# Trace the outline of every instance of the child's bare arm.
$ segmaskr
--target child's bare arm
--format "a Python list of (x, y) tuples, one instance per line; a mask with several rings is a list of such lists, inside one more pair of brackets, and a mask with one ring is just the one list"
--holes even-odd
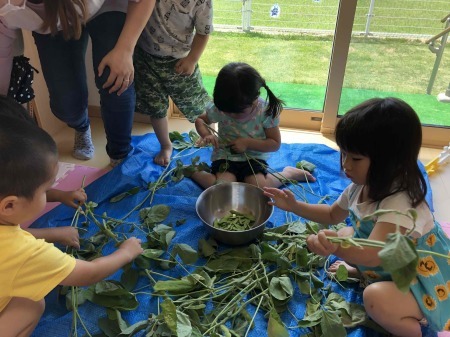
[(238, 138), (228, 144), (233, 150), (238, 153), (242, 153), (248, 150), (252, 150), (262, 152), (273, 152), (277, 151), (280, 147), (281, 143), (281, 136), (280, 131), (278, 127), (265, 129), (266, 139), (242, 138)]
[(47, 191), (47, 202), (60, 202), (70, 207), (77, 208), (81, 204), (82, 204), (87, 200), (87, 196), (83, 188), (73, 191), (64, 191), (56, 189), (51, 189)]
[(212, 145), (216, 148), (219, 147), (219, 140), (216, 135), (214, 135), (208, 127), (210, 124), (210, 122), (206, 114), (207, 113), (204, 113), (198, 117), (195, 122), (195, 126), (197, 131), (201, 138), (198, 142), (198, 146)]
[(79, 239), (79, 234), (77, 229), (73, 227), (67, 226), (62, 227), (42, 228), (29, 228), (23, 229), (33, 235), (36, 239), (43, 239), (47, 242), (52, 243), (58, 243), (66, 246), (70, 246), (76, 248), (76, 249), (80, 248)]
[(85, 261), (77, 259), (75, 268), (67, 278), (63, 280), (60, 284), (70, 286), (87, 286), (100, 281), (111, 275), (126, 264), (132, 261), (143, 252), (141, 245), (141, 240), (134, 237), (132, 237), (123, 242), (117, 250), (110, 255), (101, 257), (91, 261)]
[(333, 225), (342, 222), (348, 215), (348, 211), (341, 208), (335, 202), (331, 205), (321, 204), (310, 204), (296, 200), (295, 196), (290, 190), (281, 190), (276, 188), (264, 187), (264, 194), (272, 199), (273, 201), (268, 203), (280, 208), (293, 213), (306, 219), (326, 225)]
[(188, 55), (177, 62), (175, 66), (175, 70), (178, 74), (188, 76), (192, 75), (195, 69), (195, 67), (204, 51), (206, 47), (207, 43), (209, 39), (209, 35), (195, 34), (191, 47), (191, 49)]

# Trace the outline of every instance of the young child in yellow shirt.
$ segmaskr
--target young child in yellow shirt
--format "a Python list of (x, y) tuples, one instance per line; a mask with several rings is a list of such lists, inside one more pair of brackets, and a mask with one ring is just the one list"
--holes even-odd
[[(57, 285), (76, 286), (85, 286), (93, 284), (109, 276), (142, 253), (141, 240), (134, 237), (126, 239), (113, 254), (89, 261), (79, 260), (63, 252), (44, 239), (50, 238), (56, 241), (61, 239), (57, 228), (48, 228), (42, 239), (38, 239), (28, 232), (21, 229), (20, 224), (33, 218), (42, 211), (47, 201), (46, 194), (54, 182), (58, 168), (57, 146), (48, 133), (32, 124), (26, 123), (15, 117), (6, 117), (3, 113), (0, 124), (0, 197), (0, 285), (0, 336), (30, 336), (38, 323), (44, 311), (45, 305), (44, 297)], [(19, 105), (8, 105), (0, 100), (0, 111), (11, 109), (16, 112), (23, 107)]]

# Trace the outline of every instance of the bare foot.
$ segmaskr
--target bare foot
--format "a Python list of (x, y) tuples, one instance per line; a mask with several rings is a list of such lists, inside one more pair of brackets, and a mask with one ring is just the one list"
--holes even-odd
[(286, 166), (283, 170), (281, 174), (286, 178), (290, 180), (303, 181), (308, 181), (312, 182), (316, 181), (315, 177), (309, 172), (305, 170), (300, 169), (290, 166)]
[(328, 272), (332, 273), (336, 273), (340, 265), (342, 265), (346, 268), (348, 273), (348, 277), (353, 278), (360, 278), (361, 275), (359, 271), (354, 267), (341, 260), (339, 260), (335, 262), (328, 268)]
[(172, 146), (168, 147), (162, 147), (160, 151), (154, 158), (154, 162), (159, 165), (162, 166), (166, 166), (169, 164), (171, 155), (172, 155)]

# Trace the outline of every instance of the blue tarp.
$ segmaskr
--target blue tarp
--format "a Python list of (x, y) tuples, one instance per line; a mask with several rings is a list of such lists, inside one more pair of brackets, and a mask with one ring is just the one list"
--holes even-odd
[[(133, 136), (133, 151), (123, 164), (117, 167), (91, 184), (86, 189), (88, 199), (97, 203), (96, 214), (106, 213), (110, 217), (120, 219), (144, 199), (148, 194), (147, 186), (151, 182), (155, 182), (165, 169), (152, 163), (152, 159), (159, 150), (159, 144), (154, 134), (149, 134), (144, 136)], [(339, 156), (338, 152), (322, 144), (287, 144), (283, 143), (280, 150), (267, 161), (272, 169), (280, 171), (286, 166), (294, 166), (299, 160), (305, 160), (316, 165), (314, 174), (318, 181), (309, 185), (302, 183), (296, 189), (299, 198), (304, 198), (311, 203), (317, 203), (324, 195), (329, 197), (325, 202), (331, 205), (350, 182), (340, 171)], [(208, 236), (205, 228), (195, 211), (195, 201), (203, 190), (188, 177), (177, 183), (170, 182), (164, 189), (158, 190), (154, 197), (152, 205), (164, 204), (170, 206), (171, 210), (169, 216), (163, 223), (174, 223), (178, 220), (187, 219), (184, 224), (175, 228), (176, 234), (171, 244), (184, 243), (198, 249), (198, 240)], [(46, 310), (32, 337), (60, 337), (69, 336), (73, 318), (72, 312), (67, 311), (64, 296), (58, 296), (57, 289), (46, 297)], [(130, 324), (147, 319), (150, 313), (157, 313), (157, 299), (148, 295), (138, 295), (139, 306), (136, 310), (123, 313), (123, 318)], [(59, 206), (37, 220), (33, 226), (64, 226), (70, 224), (74, 214), (74, 210), (64, 206)], [(106, 316), (105, 309), (88, 302), (78, 308), (84, 324), (92, 336), (100, 332), (97, 324), (98, 318)], [(333, 290), (341, 294), (348, 301), (362, 303), (362, 289), (355, 285), (349, 285), (345, 290), (336, 284), (332, 284)], [(298, 318), (302, 318), (307, 298), (297, 291), (289, 306), (292, 313)], [(248, 337), (260, 337), (267, 336), (267, 322), (262, 313), (256, 316), (255, 327), (250, 333)], [(186, 164), (190, 164), (193, 157), (200, 156), (201, 161), (210, 162), (211, 149), (199, 149), (184, 154), (180, 159)], [(267, 226), (279, 226), (286, 222), (286, 213), (276, 208)], [(111, 203), (109, 199), (136, 186), (142, 187), (141, 191), (116, 203)], [(367, 328), (357, 328), (348, 331), (351, 337), (379, 336), (379, 334)], [(181, 267), (166, 271), (158, 271), (178, 278), (185, 274)], [(296, 320), (287, 313), (281, 316), (287, 327), (297, 326)], [(91, 223), (83, 237), (88, 237), (98, 232), (98, 227)], [(419, 164), (428, 182), (429, 191), (427, 197), (428, 204), (432, 205), (431, 190), (423, 165)], [(290, 336), (298, 336), (307, 330), (289, 329)], [(128, 217), (127, 221), (139, 222), (137, 210)], [(142, 277), (137, 287), (148, 285), (149, 280)], [(84, 329), (78, 323), (78, 336), (86, 336)], [(105, 254), (110, 253), (114, 248), (112, 244), (104, 249)], [(118, 280), (121, 270), (110, 278)], [(149, 199), (141, 207), (150, 207)], [(140, 231), (135, 231), (131, 235), (140, 236)], [(145, 290), (151, 292), (151, 286)], [(430, 332), (427, 336), (435, 336)], [(325, 282), (329, 282), (324, 276)], [(143, 336), (142, 332), (137, 336)]]

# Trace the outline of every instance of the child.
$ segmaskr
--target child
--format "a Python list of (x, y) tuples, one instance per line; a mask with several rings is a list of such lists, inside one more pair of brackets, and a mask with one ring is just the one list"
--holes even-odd
[(38, 323), (45, 306), (44, 297), (58, 284), (70, 286), (84, 286), (93, 284), (116, 272), (121, 267), (130, 262), (143, 251), (139, 239), (135, 238), (128, 239), (112, 254), (89, 261), (78, 260), (62, 252), (51, 244), (36, 238), (21, 229), (19, 224), (36, 216), (46, 205), (46, 192), (52, 185), (56, 177), (58, 160), (56, 143), (45, 131), (16, 118), (2, 117), (0, 125), (0, 198), (0, 285), (0, 336), (30, 336)]
[[(363, 299), (365, 308), (370, 317), (392, 334), (405, 337), (422, 336), (421, 325), (425, 319), (434, 330), (450, 330), (450, 300), (449, 291), (450, 267), (447, 259), (420, 254), (419, 265), (425, 265), (425, 270), (418, 269), (417, 279), (411, 284), (409, 293), (402, 293), (391, 280), (390, 276), (380, 267), (379, 248), (356, 247), (344, 248), (327, 240), (326, 236), (351, 236), (381, 241), (385, 241), (388, 234), (396, 231), (396, 226), (416, 241), (416, 248), (438, 252), (448, 255), (450, 247), (450, 241), (434, 218), (425, 200), (427, 188), (425, 180), (420, 171), (417, 162), (422, 139), (421, 124), (414, 110), (407, 103), (395, 98), (375, 99), (366, 101), (347, 112), (338, 123), (335, 134), (337, 143), (341, 151), (342, 168), (347, 176), (352, 182), (333, 205), (314, 205), (296, 201), (292, 193), (267, 187), (265, 194), (274, 199), (271, 203), (284, 210), (293, 212), (302, 217), (324, 224), (336, 224), (342, 222), (349, 214), (352, 226), (339, 231), (323, 230), (307, 239), (308, 248), (313, 252), (325, 256), (332, 254), (355, 266), (360, 273), (371, 284), (364, 289)], [(414, 208), (418, 215), (415, 224), (409, 217), (391, 212), (377, 216), (368, 221), (362, 219), (379, 209), (392, 210), (406, 213), (409, 208)], [(336, 264), (332, 270), (336, 270)]]
[[(87, 196), (83, 188), (80, 188), (74, 191), (64, 191), (56, 189), (51, 189), (47, 191), (47, 202), (60, 202), (70, 207), (76, 208), (87, 200)], [(0, 118), (3, 118), (4, 116), (17, 118), (29, 124), (37, 126), (32, 118), (25, 108), (17, 103), (13, 98), (8, 97), (0, 95)]]
[[(209, 144), (213, 145), (211, 174), (203, 171), (194, 173), (191, 178), (205, 189), (219, 181), (244, 182), (261, 187), (279, 187), (282, 183), (279, 179), (267, 173), (267, 160), (270, 152), (275, 152), (279, 149), (281, 142), (281, 135), (278, 125), (283, 102), (275, 96), (259, 73), (250, 65), (243, 63), (229, 63), (222, 68), (217, 77), (213, 94), (214, 102), (208, 105), (205, 113), (199, 116), (195, 123), (197, 131), (202, 138), (200, 144)], [(309, 172), (292, 167), (287, 167), (280, 173), (284, 179), (303, 181), (315, 181), (315, 179)], [(207, 125), (218, 122), (218, 138)], [(267, 90), (268, 102), (260, 98), (260, 88)]]
[(194, 122), (198, 115), (202, 113), (207, 103), (210, 99), (203, 85), (198, 62), (207, 44), (212, 28), (212, 0), (196, 1), (188, 1), (172, 0), (170, 1), (156, 1), (154, 10), (138, 42), (134, 57), (135, 71), (136, 101), (136, 110), (141, 113), (149, 115), (154, 131), (161, 146), (161, 150), (153, 160), (157, 165), (168, 166), (172, 152), (172, 144), (169, 138), (167, 112), (169, 105), (169, 96), (190, 122)]

